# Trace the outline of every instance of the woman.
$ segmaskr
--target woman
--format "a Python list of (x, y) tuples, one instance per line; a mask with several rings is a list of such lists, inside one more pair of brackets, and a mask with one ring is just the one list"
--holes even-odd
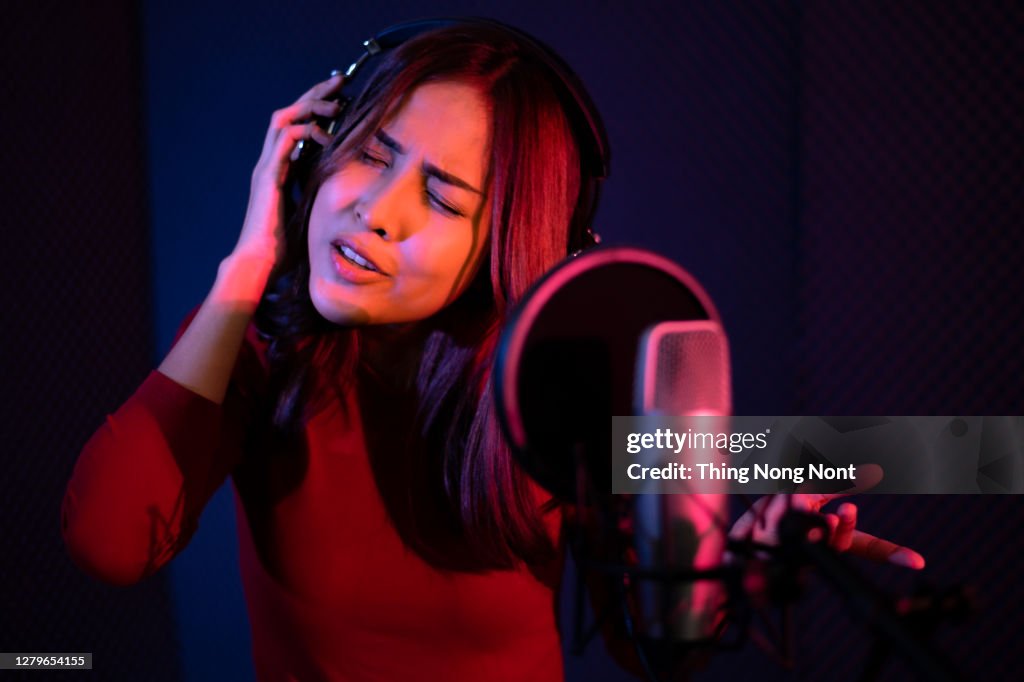
[[(415, 680), (560, 680), (563, 669), (554, 607), (560, 571), (560, 510), (516, 468), (494, 422), (489, 376), (496, 335), (505, 312), (539, 276), (564, 257), (583, 229), (580, 206), (590, 207), (581, 148), (546, 60), (529, 41), (491, 23), (468, 23), (435, 30), (405, 43), (387, 58), (342, 120), (341, 134), (328, 136), (316, 119), (336, 115), (340, 76), (325, 81), (274, 114), (253, 176), (250, 201), (239, 241), (220, 266), (215, 283), (160, 366), (85, 446), (64, 500), (64, 533), (71, 554), (85, 570), (109, 582), (129, 585), (156, 571), (186, 546), (206, 501), (230, 474), (235, 489), (243, 574), (260, 679)], [(325, 147), (293, 215), (286, 215), (285, 186), (297, 141), (312, 140)], [(852, 536), (852, 518), (845, 512), (840, 537)]]
[[(64, 504), (65, 539), (73, 557), (85, 570), (109, 582), (128, 585), (156, 571), (186, 545), (204, 505), (229, 474), (235, 486), (244, 580), (253, 631), (256, 666), (262, 679), (562, 679), (562, 664), (554, 612), (560, 516), (514, 464), (497, 431), (487, 377), (501, 316), (535, 279), (566, 255), (580, 186), (580, 151), (543, 58), (519, 36), (493, 25), (472, 23), (435, 30), (405, 43), (386, 59), (331, 140), (315, 119), (336, 115), (341, 76), (322, 82), (273, 116), (252, 181), (250, 202), (238, 243), (221, 264), (214, 285), (161, 365), (90, 440), (79, 459)], [(325, 146), (294, 217), (283, 214), (290, 160), (299, 139)]]

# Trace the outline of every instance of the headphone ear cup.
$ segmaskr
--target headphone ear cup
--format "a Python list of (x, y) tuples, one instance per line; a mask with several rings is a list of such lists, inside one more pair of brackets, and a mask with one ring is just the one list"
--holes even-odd
[(589, 177), (585, 175), (581, 179), (580, 190), (575, 210), (570, 222), (569, 255), (576, 255), (601, 243), (601, 238), (593, 229), (592, 224), (596, 211), (601, 186), (599, 178)]

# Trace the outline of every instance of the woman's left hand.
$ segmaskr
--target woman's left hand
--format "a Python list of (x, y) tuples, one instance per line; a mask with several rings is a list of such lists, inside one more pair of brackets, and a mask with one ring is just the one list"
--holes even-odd
[(821, 513), (822, 509), (831, 501), (861, 491), (857, 489), (849, 492), (822, 494), (788, 494), (767, 496), (760, 499), (734, 524), (730, 532), (730, 538), (735, 540), (750, 539), (760, 543), (772, 545), (778, 544), (778, 525), (783, 515), (789, 510), (823, 514), (830, 529), (829, 545), (840, 552), (846, 552), (880, 562), (886, 562), (919, 570), (924, 568), (925, 560), (920, 554), (913, 550), (856, 529), (857, 517), (857, 507), (848, 501), (839, 506), (835, 513)]

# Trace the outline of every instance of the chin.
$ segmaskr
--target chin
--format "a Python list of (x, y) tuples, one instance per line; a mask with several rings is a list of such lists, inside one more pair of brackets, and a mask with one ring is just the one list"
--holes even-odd
[(357, 326), (377, 323), (367, 309), (356, 304), (339, 300), (335, 297), (328, 296), (317, 290), (313, 280), (311, 280), (309, 290), (310, 299), (314, 307), (321, 317), (333, 324), (344, 326)]
[(422, 321), (431, 315), (418, 315), (410, 311), (384, 310), (375, 310), (366, 306), (362, 306), (355, 302), (341, 299), (335, 294), (324, 291), (318, 291), (316, 285), (311, 281), (309, 293), (312, 304), (321, 317), (332, 324), (345, 326), (398, 325)]
[(418, 298), (411, 296), (416, 300), (399, 306), (391, 297), (364, 296), (358, 288), (354, 290), (344, 285), (319, 277), (315, 273), (310, 276), (308, 291), (312, 304), (321, 317), (333, 324), (341, 326), (398, 325), (421, 322), (430, 318), (446, 307), (443, 303), (426, 296)]

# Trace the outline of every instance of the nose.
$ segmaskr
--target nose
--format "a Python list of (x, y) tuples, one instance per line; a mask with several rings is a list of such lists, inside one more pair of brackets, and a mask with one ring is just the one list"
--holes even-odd
[(395, 169), (391, 173), (383, 174), (376, 181), (365, 188), (354, 207), (356, 219), (365, 227), (387, 241), (401, 241), (410, 235), (422, 219), (420, 215), (422, 203), (420, 199), (421, 191), (417, 184), (420, 180), (417, 174), (409, 171), (403, 173)]
[(392, 233), (386, 228), (380, 222), (376, 213), (370, 213), (364, 204), (361, 202), (355, 206), (355, 216), (358, 222), (370, 231), (375, 233), (383, 239), (388, 240), (392, 240)]

